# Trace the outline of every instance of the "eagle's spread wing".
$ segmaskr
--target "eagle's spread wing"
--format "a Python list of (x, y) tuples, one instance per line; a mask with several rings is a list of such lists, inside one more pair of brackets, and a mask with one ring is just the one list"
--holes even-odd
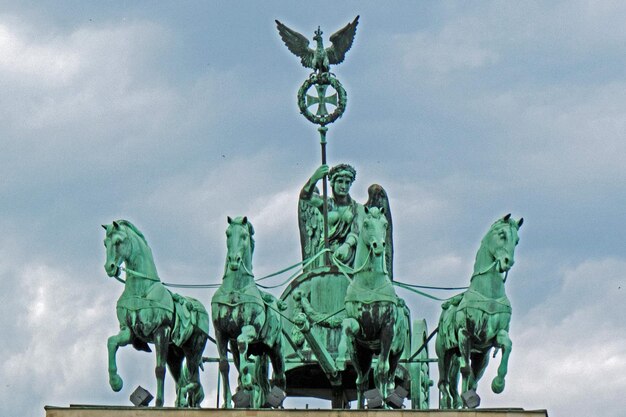
[(287, 47), (292, 53), (301, 58), (301, 62), (304, 67), (313, 68), (313, 64), (314, 50), (309, 48), (309, 42), (305, 36), (291, 29), (277, 20), (275, 20), (281, 38)]
[(351, 48), (355, 35), (359, 17), (358, 15), (353, 22), (349, 23), (343, 28), (331, 35), (330, 39), (332, 46), (326, 49), (327, 54), (330, 64), (340, 64), (345, 58), (346, 52)]

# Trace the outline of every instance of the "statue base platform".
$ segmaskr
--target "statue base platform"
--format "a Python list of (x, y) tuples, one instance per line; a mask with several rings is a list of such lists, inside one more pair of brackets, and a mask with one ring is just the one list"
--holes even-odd
[(370, 417), (407, 417), (411, 416), (420, 417), (548, 417), (547, 410), (524, 410), (520, 408), (476, 409), (450, 410), (379, 410), (375, 409), (369, 410), (305, 409), (195, 409), (140, 407), (98, 406), (81, 406), (59, 407), (45, 406), (46, 417), (286, 417), (295, 412), (301, 417), (360, 417), (364, 412)]

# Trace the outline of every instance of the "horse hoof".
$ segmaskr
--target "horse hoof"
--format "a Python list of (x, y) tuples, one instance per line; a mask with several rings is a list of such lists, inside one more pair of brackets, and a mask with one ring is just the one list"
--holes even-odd
[(121, 377), (119, 375), (115, 374), (116, 375), (111, 375), (110, 378), (109, 382), (111, 387), (114, 392), (118, 392), (122, 389), (123, 385), (123, 381)]
[(469, 390), (465, 392), (461, 395), (461, 396), (463, 404), (468, 408), (477, 408), (480, 404), (481, 400), (477, 393), (473, 390)]
[(496, 376), (493, 380), (491, 386), (493, 392), (497, 394), (498, 394), (502, 393), (505, 387), (505, 382), (504, 378)]

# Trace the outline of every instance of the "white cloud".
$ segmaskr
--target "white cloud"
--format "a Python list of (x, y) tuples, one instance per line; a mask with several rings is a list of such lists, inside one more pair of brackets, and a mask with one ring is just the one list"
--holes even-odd
[[(5, 359), (0, 368), (0, 374), (7, 376), (3, 381), (9, 388), (0, 391), (2, 415), (7, 415), (25, 410), (35, 404), (42, 406), (53, 399), (69, 398), (76, 393), (86, 393), (100, 385), (96, 381), (106, 381), (106, 365), (99, 366), (106, 354), (103, 348), (111, 323), (103, 319), (108, 311), (106, 291), (97, 291), (97, 285), (87, 281), (85, 274), (74, 270), (60, 270), (44, 264), (27, 264), (10, 274), (3, 274), (3, 279), (13, 279), (20, 284), (13, 299), (4, 301), (15, 307), (14, 315), (3, 320), (14, 320), (19, 332), (6, 336), (18, 338), (10, 343), (21, 347), (17, 350), (1, 351)], [(29, 393), (31, 404), (17, 403), (16, 392)]]
[[(405, 71), (442, 77), (448, 76), (450, 72), (470, 71), (488, 65), (496, 63), (499, 55), (484, 42), (471, 34), (476, 32), (476, 27), (468, 27), (464, 25), (450, 25), (445, 27), (441, 31), (434, 34), (424, 32), (405, 35), (397, 35), (392, 42), (398, 50)], [(480, 22), (475, 22), (470, 26), (477, 26)]]
[(75, 49), (68, 45), (61, 39), (49, 39), (45, 42), (38, 42), (32, 39), (28, 39), (27, 35), (12, 26), (0, 23), (0, 71), (0, 75), (7, 77), (17, 82), (30, 83), (35, 83), (39, 86), (55, 86), (66, 85), (80, 71), (81, 63), (80, 54)]

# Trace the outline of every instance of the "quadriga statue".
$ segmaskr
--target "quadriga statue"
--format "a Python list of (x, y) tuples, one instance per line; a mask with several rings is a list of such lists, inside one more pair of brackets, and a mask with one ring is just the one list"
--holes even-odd
[[(485, 236), (477, 253), (469, 288), (464, 292), (444, 303), (439, 322), (439, 329), (436, 342), (439, 370), (440, 409), (467, 407), (474, 408), (480, 404), (480, 399), (476, 392), (477, 386), (487, 366), (492, 348), (501, 349), (502, 355), (496, 377), (492, 380), (491, 388), (494, 393), (501, 393), (504, 389), (512, 343), (509, 337), (509, 325), (512, 311), (510, 302), (505, 291), (506, 274), (514, 264), (514, 252), (519, 240), (518, 231), (524, 219), (516, 221), (508, 214), (494, 223)], [(458, 386), (459, 371), (462, 377), (462, 389), (459, 395)]]

